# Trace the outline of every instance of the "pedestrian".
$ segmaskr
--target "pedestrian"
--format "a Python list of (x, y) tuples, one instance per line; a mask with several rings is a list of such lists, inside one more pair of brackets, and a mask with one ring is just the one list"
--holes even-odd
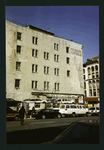
[(34, 117), (35, 110), (34, 106), (32, 109), (31, 116), (32, 117)]
[(24, 120), (25, 110), (23, 105), (19, 112), (20, 119), (21, 121), (21, 125), (25, 124), (24, 123)]

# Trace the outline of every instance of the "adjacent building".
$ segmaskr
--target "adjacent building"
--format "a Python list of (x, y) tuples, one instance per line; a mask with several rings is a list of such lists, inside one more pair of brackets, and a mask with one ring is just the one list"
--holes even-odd
[(22, 100), (30, 98), (40, 98), (46, 100), (50, 98), (53, 99), (65, 98), (70, 100), (74, 99), (77, 103), (79, 99), (83, 103), (84, 92), (83, 67), (83, 59), (82, 50), (83, 48), (81, 44), (59, 37), (55, 36), (55, 34), (33, 26), (29, 25), (24, 27), (10, 21), (6, 20), (6, 98), (12, 98), (16, 100)]
[(99, 89), (100, 89), (99, 85), (100, 81), (99, 72), (99, 54), (98, 56), (92, 57), (89, 59), (87, 59), (87, 62), (83, 64), (83, 71), (84, 85), (85, 101), (86, 104), (90, 107), (95, 106), (99, 106), (100, 97), (99, 96)]

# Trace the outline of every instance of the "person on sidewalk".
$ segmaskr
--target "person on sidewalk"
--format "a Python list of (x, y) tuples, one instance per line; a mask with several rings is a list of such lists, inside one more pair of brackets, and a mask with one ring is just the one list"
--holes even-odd
[(24, 106), (23, 105), (19, 112), (21, 123), (22, 126), (24, 124), (24, 120), (25, 112)]

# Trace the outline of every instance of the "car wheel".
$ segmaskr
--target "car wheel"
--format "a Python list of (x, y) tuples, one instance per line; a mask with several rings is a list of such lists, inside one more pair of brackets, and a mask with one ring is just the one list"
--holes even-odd
[(72, 117), (75, 117), (77, 115), (74, 113), (72, 113)]
[(59, 114), (58, 113), (57, 118), (61, 118), (61, 114)]
[(47, 117), (44, 115), (42, 115), (42, 119), (45, 119)]
[(19, 117), (17, 116), (15, 116), (15, 121), (18, 121), (19, 119)]

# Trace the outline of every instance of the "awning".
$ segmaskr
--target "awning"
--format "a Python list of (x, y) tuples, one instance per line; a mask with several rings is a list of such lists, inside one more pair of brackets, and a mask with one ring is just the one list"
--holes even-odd
[(97, 98), (93, 97), (91, 98), (85, 98), (85, 101), (98, 101), (98, 96)]

